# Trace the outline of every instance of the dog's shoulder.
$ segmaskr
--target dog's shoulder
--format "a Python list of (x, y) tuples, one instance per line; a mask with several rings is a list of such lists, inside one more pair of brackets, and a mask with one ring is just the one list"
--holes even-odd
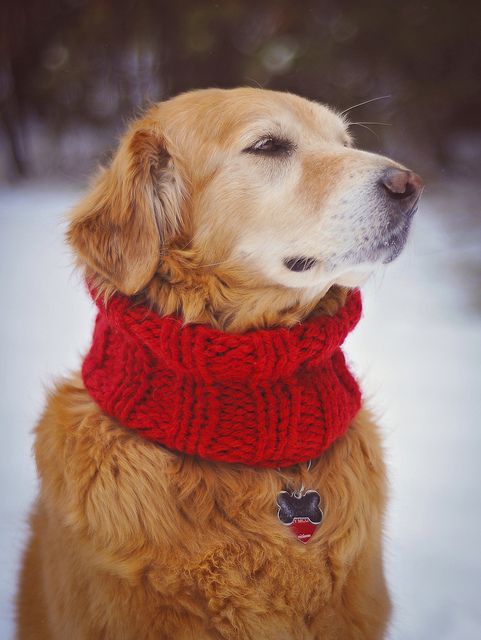
[(158, 542), (163, 519), (159, 517), (171, 503), (170, 488), (167, 478), (171, 465), (176, 459), (175, 455), (141, 438), (135, 433), (122, 427), (112, 418), (103, 413), (86, 392), (80, 376), (76, 375), (59, 383), (49, 396), (46, 408), (36, 430), (35, 454), (41, 485), (41, 499), (46, 506), (55, 510), (65, 524), (93, 540), (98, 546), (121, 548), (123, 544), (131, 544), (132, 540)]

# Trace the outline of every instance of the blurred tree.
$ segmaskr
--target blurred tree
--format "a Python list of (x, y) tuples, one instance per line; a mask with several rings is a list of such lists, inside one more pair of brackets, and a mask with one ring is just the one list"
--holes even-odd
[[(0, 100), (3, 137), (7, 141), (12, 165), (20, 175), (29, 169), (24, 133), (32, 122), (39, 122), (55, 135), (85, 124), (102, 129), (119, 127), (123, 120), (147, 102), (159, 100), (189, 88), (208, 86), (228, 87), (246, 83), (290, 91), (342, 107), (390, 93), (393, 99), (364, 109), (363, 113), (376, 113), (376, 117), (359, 117), (362, 127), (371, 127), (365, 120), (386, 120), (396, 126), (391, 130), (371, 125), (390, 145), (407, 145), (428, 153), (445, 164), (452, 155), (452, 135), (480, 131), (481, 14), (478, 2), (465, 2), (458, 7), (449, 0), (418, 2), (323, 0), (263, 0), (225, 0), (216, 2), (204, 0), (4, 0), (0, 30)], [(382, 145), (364, 137), (370, 132), (361, 127), (357, 136), (366, 145)]]

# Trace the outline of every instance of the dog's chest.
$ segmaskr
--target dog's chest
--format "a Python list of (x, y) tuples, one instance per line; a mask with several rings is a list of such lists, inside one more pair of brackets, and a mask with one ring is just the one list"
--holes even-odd
[[(331, 474), (325, 463), (324, 468), (317, 468), (308, 476), (312, 483), (308, 488), (318, 492), (320, 502), (309, 500), (305, 508), (296, 503), (288, 516), (300, 516), (302, 509), (316, 522), (318, 505), (325, 511), (324, 518), (317, 517), (319, 523), (307, 545), (300, 542), (295, 533), (279, 517), (279, 490), (284, 485), (275, 472), (261, 473), (255, 471), (229, 472), (223, 477), (193, 466), (174, 481), (177, 489), (166, 512), (171, 514), (170, 552), (166, 555), (168, 566), (161, 562), (149, 573), (156, 590), (162, 591), (164, 584), (174, 585), (179, 595), (189, 593), (210, 620), (229, 637), (229, 629), (244, 629), (244, 634), (236, 637), (283, 637), (280, 632), (296, 625), (286, 637), (312, 638), (309, 630), (313, 620), (325, 619), (345, 578), (347, 568), (363, 538), (370, 515), (355, 508), (342, 511), (339, 507), (349, 491), (344, 476), (351, 478), (353, 473)], [(260, 632), (265, 624), (265, 636)]]
[(162, 601), (165, 596), (165, 585), (169, 584), (169, 598), (184, 599), (186, 595), (202, 612), (204, 619), (226, 638), (302, 638), (306, 640), (315, 637), (310, 631), (314, 621), (326, 618), (325, 611), (330, 610), (336, 577), (331, 564), (327, 547), (321, 536), (314, 536), (307, 546), (303, 544), (277, 520), (274, 501), (270, 518), (259, 516), (256, 522), (251, 521), (247, 527), (233, 519), (221, 517), (212, 521), (212, 526), (205, 526), (196, 531), (197, 543), (180, 553), (172, 548), (168, 565), (163, 562), (151, 566), (150, 580)]

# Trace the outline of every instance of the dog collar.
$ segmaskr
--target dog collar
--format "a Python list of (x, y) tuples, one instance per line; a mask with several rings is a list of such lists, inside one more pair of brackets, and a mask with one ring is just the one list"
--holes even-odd
[(316, 458), (345, 432), (361, 405), (361, 394), (357, 383), (348, 368), (340, 347), (361, 316), (361, 296), (357, 290), (348, 295), (345, 305), (333, 317), (322, 315), (313, 317), (293, 327), (253, 330), (242, 333), (226, 333), (202, 324), (186, 324), (174, 316), (162, 316), (122, 295), (115, 295), (107, 303), (100, 297), (95, 298), (98, 309), (92, 344), (82, 366), (83, 381), (89, 393), (101, 409), (125, 427), (136, 431), (140, 436), (172, 450), (214, 461), (264, 467), (284, 467)]

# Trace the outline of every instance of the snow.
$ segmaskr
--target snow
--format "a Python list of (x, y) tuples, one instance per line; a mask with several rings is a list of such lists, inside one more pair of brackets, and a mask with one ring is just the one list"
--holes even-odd
[[(401, 257), (370, 282), (365, 289), (365, 316), (347, 344), (348, 356), (361, 379), (366, 398), (379, 417), (385, 444), (391, 487), (390, 504), (386, 520), (386, 567), (395, 609), (389, 640), (478, 640), (481, 636), (481, 611), (478, 592), (481, 582), (481, 502), (478, 497), (481, 432), (477, 423), (481, 413), (481, 315), (462, 265), (479, 269), (480, 231), (449, 223), (444, 197), (427, 194), (416, 220), (409, 245)], [(9, 639), (13, 633), (13, 599), (21, 552), (26, 539), (28, 511), (37, 490), (31, 448), (33, 427), (44, 403), (45, 390), (55, 378), (77, 367), (91, 335), (93, 311), (63, 243), (63, 216), (79, 196), (79, 190), (63, 183), (25, 183), (0, 189), (0, 272), (3, 303), (0, 318), (1, 351), (0, 386), (2, 393), (0, 411), (3, 445), (0, 451), (0, 638)]]

